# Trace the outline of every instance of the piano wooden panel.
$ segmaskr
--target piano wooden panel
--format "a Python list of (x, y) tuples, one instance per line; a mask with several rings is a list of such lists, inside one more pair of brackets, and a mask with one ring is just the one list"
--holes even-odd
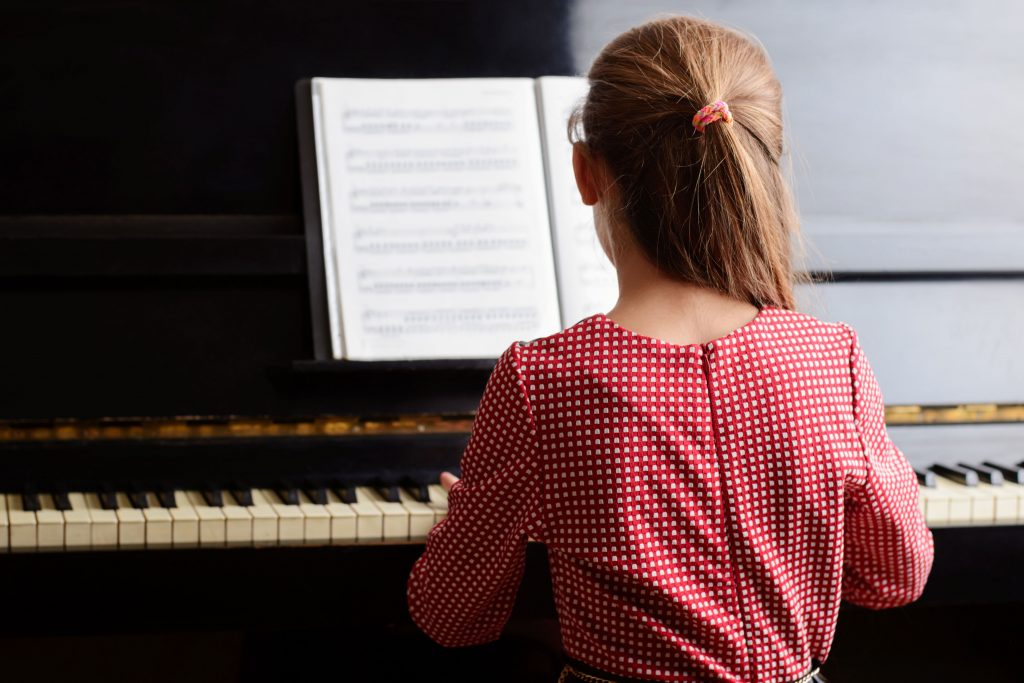
[(980, 220), (957, 222), (902, 222), (813, 216), (803, 221), (801, 228), (809, 243), (807, 270), (843, 273), (937, 274), (1024, 274), (1024, 225), (1007, 221)]
[(1020, 351), (1024, 333), (1024, 278), (958, 280), (954, 279), (900, 280), (887, 281), (828, 282), (797, 290), (801, 309), (824, 320), (843, 321), (854, 327), (877, 377), (887, 404), (1024, 403), (1024, 355)]

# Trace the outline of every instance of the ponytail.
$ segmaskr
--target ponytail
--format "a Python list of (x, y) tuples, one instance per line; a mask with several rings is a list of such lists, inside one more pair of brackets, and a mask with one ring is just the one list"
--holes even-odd
[[(712, 288), (755, 305), (795, 309), (794, 284), (811, 281), (805, 271), (794, 271), (792, 252), (805, 253), (794, 202), (781, 167), (783, 152), (781, 87), (761, 46), (733, 29), (690, 17), (677, 16), (645, 23), (617, 37), (598, 55), (589, 72), (590, 90), (585, 102), (570, 116), (568, 130), (571, 142), (583, 141), (590, 153), (604, 159), (614, 178), (620, 222), (649, 260), (670, 277)], [(700, 126), (694, 123), (694, 114), (716, 101), (725, 101), (732, 120), (719, 119)]]

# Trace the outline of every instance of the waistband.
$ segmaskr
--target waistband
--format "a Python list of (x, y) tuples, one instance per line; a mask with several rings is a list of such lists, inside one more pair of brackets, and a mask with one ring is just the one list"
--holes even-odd
[[(556, 683), (569, 683), (574, 680), (579, 680), (588, 683), (651, 683), (651, 679), (642, 679), (611, 674), (566, 655), (566, 662)], [(813, 660), (809, 672), (789, 683), (811, 683), (820, 679), (816, 678), (820, 671), (821, 664), (817, 660)]]

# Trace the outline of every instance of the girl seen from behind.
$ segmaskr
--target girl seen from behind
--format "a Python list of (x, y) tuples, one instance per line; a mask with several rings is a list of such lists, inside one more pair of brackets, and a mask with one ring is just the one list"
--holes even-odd
[(844, 322), (825, 322), (795, 310), (794, 285), (804, 280), (791, 263), (792, 245), (799, 245), (798, 221), (784, 176), (781, 88), (762, 47), (742, 33), (705, 20), (676, 16), (640, 25), (609, 42), (589, 70), (590, 94), (569, 120), (577, 182), (583, 202), (593, 206), (598, 238), (617, 271), (620, 295), (615, 306), (548, 337), (512, 343), (500, 357), (485, 389), (461, 463), (462, 479), (441, 475), (449, 494), (449, 517), (435, 526), (407, 580), (410, 617), (442, 646), (462, 646), (496, 640), (508, 619), (522, 575), (528, 537), (546, 544), (567, 666), (563, 681), (809, 681), (828, 656), (841, 600), (876, 609), (907, 604), (922, 593), (933, 559), (932, 537), (918, 508), (916, 475), (886, 432), (883, 397), (853, 328)]

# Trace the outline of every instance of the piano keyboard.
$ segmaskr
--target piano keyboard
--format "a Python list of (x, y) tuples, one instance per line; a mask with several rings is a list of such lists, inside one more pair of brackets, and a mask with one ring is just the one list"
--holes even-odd
[(937, 465), (924, 469), (916, 469), (919, 485), (919, 504), (929, 527), (995, 525), (1024, 523), (1024, 470), (1019, 466), (1002, 464), (987, 461), (979, 465), (964, 463), (949, 466)]
[(382, 492), (367, 486), (338, 491), (324, 489), (310, 490), (177, 491), (156, 493), (97, 492), (75, 492), (64, 494), (0, 494), (0, 552), (34, 552), (87, 550), (298, 545), (329, 545), (423, 541), (432, 527), (447, 515), (447, 493), (439, 484), (426, 487), (427, 499), (400, 488)]
[[(423, 541), (432, 527), (447, 515), (447, 493), (438, 484), (427, 487), (428, 500), (402, 488), (381, 491), (372, 487), (357, 487), (343, 491), (325, 489), (309, 490), (178, 491), (158, 493), (94, 492), (58, 494), (0, 494), (0, 552), (34, 552), (121, 549), (390, 543)], [(937, 465), (915, 469), (919, 483), (919, 503), (929, 527), (1010, 525), (1024, 524), (1024, 467), (986, 462), (979, 464)]]

